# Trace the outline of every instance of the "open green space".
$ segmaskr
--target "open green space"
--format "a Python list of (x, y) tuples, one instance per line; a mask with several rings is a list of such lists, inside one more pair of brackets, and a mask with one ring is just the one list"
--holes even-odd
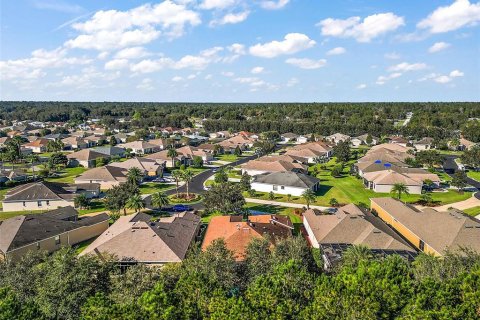
[(229, 162), (233, 162), (238, 160), (242, 157), (240, 155), (240, 157), (234, 154), (221, 154), (216, 156), (217, 160)]

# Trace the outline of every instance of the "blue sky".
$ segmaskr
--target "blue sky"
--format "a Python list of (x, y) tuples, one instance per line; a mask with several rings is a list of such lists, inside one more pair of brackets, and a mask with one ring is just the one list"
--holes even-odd
[(320, 0), (178, 0), (150, 2), (134, 1), (15, 0), (1, 2), (0, 100), (134, 101), (245, 102), (408, 101), (480, 101), (480, 2), (461, 0), (438, 1), (416, 0), (367, 1), (353, 0), (338, 1)]

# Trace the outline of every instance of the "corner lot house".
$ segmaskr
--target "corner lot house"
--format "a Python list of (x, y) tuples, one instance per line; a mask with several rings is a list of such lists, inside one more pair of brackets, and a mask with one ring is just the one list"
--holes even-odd
[(139, 263), (157, 265), (161, 265), (173, 262), (181, 262), (185, 257), (189, 247), (196, 237), (198, 233), (200, 225), (200, 217), (192, 213), (186, 212), (178, 216), (162, 218), (152, 221), (152, 216), (142, 213), (121, 217), (107, 230), (84, 250), (80, 255), (95, 254), (101, 257), (104, 254), (110, 254), (116, 256), (120, 263)]
[(273, 173), (266, 173), (255, 176), (253, 181), (251, 184), (252, 189), (261, 192), (271, 192), (285, 195), (289, 194), (293, 196), (300, 196), (308, 189), (314, 191), (318, 190), (320, 180), (315, 177), (300, 173), (292, 172), (275, 172)]
[(255, 160), (251, 160), (241, 166), (242, 174), (246, 172), (248, 175), (254, 176), (259, 174), (277, 172), (288, 172), (290, 171), (306, 173), (309, 167), (300, 163), (296, 163), (288, 162), (283, 160), (269, 161), (265, 161), (261, 158)]
[(127, 170), (134, 167), (140, 169), (144, 175), (144, 176), (153, 177), (161, 176), (164, 168), (164, 164), (159, 164), (156, 160), (145, 158), (136, 157), (123, 162), (114, 162), (109, 165), (112, 166), (125, 169)]
[(425, 180), (430, 180), (438, 186), (440, 183), (440, 178), (436, 175), (422, 169), (410, 168), (402, 168), (390, 167), (395, 169), (391, 169), (365, 173), (363, 175), (364, 185), (368, 188), (373, 190), (376, 192), (390, 192), (394, 184), (399, 183), (405, 184), (408, 188), (410, 194), (421, 194), (422, 188)]
[(437, 256), (442, 256), (446, 250), (456, 251), (462, 248), (467, 248), (480, 253), (480, 222), (474, 218), (463, 214), (460, 210), (453, 209), (446, 211), (438, 211), (433, 208), (428, 208), (419, 210), (398, 200), (391, 198), (371, 198), (371, 209), (376, 212), (380, 218), (394, 229), (418, 249), (423, 252)]
[(320, 248), (326, 269), (331, 268), (340, 258), (343, 250), (347, 249), (350, 245), (365, 245), (375, 252), (380, 250), (382, 254), (398, 254), (409, 257), (415, 255), (415, 250), (404, 240), (391, 229), (381, 220), (369, 212), (353, 204), (349, 204), (340, 208), (333, 214), (326, 214), (314, 209), (307, 210), (303, 214), (303, 224), (307, 232), (309, 241), (314, 248)]
[(245, 259), (245, 251), (248, 245), (253, 238), (261, 238), (267, 235), (272, 246), (275, 245), (276, 240), (286, 238), (292, 236), (293, 225), (288, 216), (272, 215), (254, 215), (249, 217), (249, 221), (242, 221), (242, 216), (217, 216), (212, 218), (206, 231), (202, 246), (202, 250), (206, 250), (211, 243), (216, 239), (223, 238), (228, 249), (234, 252), (234, 256), (237, 261), (241, 261)]
[(89, 217), (79, 217), (77, 211), (72, 207), (64, 207), (41, 214), (21, 215), (10, 218), (0, 222), (0, 260), (5, 259), (18, 260), (29, 251), (45, 250), (50, 253), (55, 251), (64, 246), (72, 246), (81, 242), (95, 237), (99, 235), (107, 229), (109, 224), (109, 216), (106, 214), (101, 214)]
[(13, 188), (6, 193), (3, 202), (3, 212), (16, 211), (49, 210), (74, 205), (74, 198), (79, 194), (84, 194), (90, 198), (98, 196), (100, 186), (94, 183), (74, 184), (61, 184), (41, 181), (43, 182), (35, 182), (22, 185)]

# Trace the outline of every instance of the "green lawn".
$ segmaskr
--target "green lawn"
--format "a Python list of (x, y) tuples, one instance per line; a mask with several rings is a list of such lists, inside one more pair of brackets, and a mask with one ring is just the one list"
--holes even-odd
[[(320, 180), (320, 189), (316, 192), (317, 196), (316, 202), (311, 204), (322, 206), (329, 206), (330, 199), (335, 198), (339, 204), (346, 204), (350, 203), (370, 205), (370, 198), (379, 197), (387, 197), (392, 196), (388, 193), (377, 193), (371, 190), (364, 188), (362, 180), (350, 175), (349, 170), (350, 164), (346, 165), (343, 175), (337, 178), (331, 176), (329, 169), (333, 167), (337, 162), (333, 159), (326, 163), (327, 170), (320, 169), (321, 165), (316, 165), (318, 172), (317, 176)], [(459, 193), (454, 190), (449, 190), (448, 192), (436, 193), (431, 194), (434, 201), (438, 202), (439, 205), (448, 204), (465, 200), (471, 197), (472, 192), (467, 192)], [(403, 195), (402, 200), (410, 203), (414, 203), (420, 200), (421, 195)], [(305, 201), (300, 197), (293, 196), (290, 202), (305, 204)], [(287, 195), (275, 195), (275, 201), (287, 201)], [(269, 200), (269, 195), (266, 193), (257, 192), (259, 198)], [(308, 169), (312, 173), (314, 165)], [(245, 197), (250, 197), (246, 192)]]
[(149, 183), (144, 183), (139, 186), (141, 194), (152, 194), (161, 191), (163, 192), (170, 189), (174, 189), (175, 188), (175, 184), (167, 184), (163, 183), (147, 182)]
[(450, 182), (452, 179), (453, 178), (444, 172), (438, 171), (434, 172), (438, 175), (441, 180), (442, 181), (446, 182)]
[(233, 154), (221, 154), (216, 156), (217, 160), (223, 161), (232, 162), (239, 160), (240, 157), (237, 156)]
[(473, 171), (471, 170), (467, 172), (467, 176), (478, 181), (480, 181), (480, 171)]
[(468, 209), (463, 210), (463, 212), (464, 212), (469, 215), (474, 217), (480, 214), (480, 206), (476, 206), (478, 207), (475, 207)]
[(90, 203), (90, 207), (91, 208), (87, 209), (78, 210), (80, 215), (97, 212), (107, 211), (107, 209), (105, 207), (104, 201), (98, 199), (96, 200), (92, 200)]
[(3, 220), (17, 216), (27, 214), (37, 214), (46, 212), (46, 210), (40, 210), (38, 211), (20, 211), (4, 212), (0, 212), (0, 221)]
[(73, 168), (65, 168), (58, 172), (58, 176), (46, 178), (45, 180), (48, 181), (62, 183), (74, 183), (74, 178), (80, 175), (84, 172), (88, 170), (87, 169), (83, 167), (75, 167)]
[(96, 238), (91, 238), (93, 239), (86, 240), (77, 244), (73, 247), (75, 249), (75, 253), (78, 254), (79, 254), (89, 246)]

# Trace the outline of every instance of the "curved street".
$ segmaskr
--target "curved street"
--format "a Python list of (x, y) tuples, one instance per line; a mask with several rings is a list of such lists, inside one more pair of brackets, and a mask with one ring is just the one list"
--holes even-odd
[[(457, 163), (454, 161), (459, 157), (455, 155), (445, 155), (445, 159), (443, 165), (445, 172), (446, 173), (452, 177), (454, 176), (455, 172), (459, 170)], [(478, 190), (480, 190), (480, 182), (471, 178), (467, 177), (466, 182), (470, 185), (474, 187)], [(480, 191), (479, 191), (474, 194), (476, 198), (480, 200)]]

